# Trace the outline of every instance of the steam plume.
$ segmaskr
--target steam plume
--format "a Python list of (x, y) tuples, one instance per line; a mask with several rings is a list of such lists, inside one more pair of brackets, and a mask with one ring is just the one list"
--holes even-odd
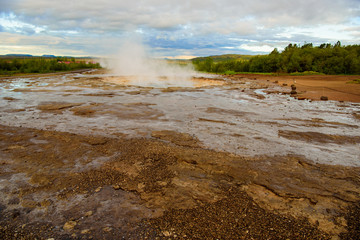
[(107, 67), (111, 69), (114, 75), (124, 77), (126, 77), (131, 84), (145, 86), (163, 87), (166, 86), (194, 86), (191, 80), (195, 73), (192, 66), (183, 66), (173, 63), (169, 63), (165, 60), (150, 58), (149, 48), (137, 39), (131, 39), (125, 41), (121, 44), (117, 55), (112, 58)]

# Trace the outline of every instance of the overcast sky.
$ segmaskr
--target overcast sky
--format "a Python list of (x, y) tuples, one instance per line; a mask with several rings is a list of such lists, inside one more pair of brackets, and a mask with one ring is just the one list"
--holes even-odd
[(360, 44), (360, 0), (250, 0), (246, 1), (240, 0), (136, 0), (63, 0), (58, 1), (40, 0), (0, 0), (0, 54), (19, 53), (27, 53), (35, 55), (47, 54), (81, 56), (107, 56), (118, 51), (119, 46), (124, 39), (139, 38), (150, 47), (153, 55), (159, 57), (204, 56), (228, 53), (248, 54), (270, 53), (275, 47), (281, 50), (290, 43), (302, 44), (311, 42), (317, 45), (324, 43), (334, 43), (340, 40), (343, 45), (354, 44)]

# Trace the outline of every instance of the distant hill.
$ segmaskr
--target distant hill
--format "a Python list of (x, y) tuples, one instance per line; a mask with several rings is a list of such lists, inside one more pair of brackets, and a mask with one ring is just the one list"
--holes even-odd
[(254, 57), (254, 55), (249, 55), (231, 54), (225, 54), (223, 55), (218, 55), (203, 57), (198, 57), (191, 60), (194, 61), (204, 61), (208, 58), (212, 58), (214, 62), (218, 62), (230, 60), (248, 60)]
[(0, 58), (29, 58), (33, 57), (32, 55), (28, 54), (7, 54), (5, 55), (0, 55)]
[(29, 54), (8, 54), (4, 55), (0, 55), (0, 58), (5, 59), (23, 58), (65, 58), (72, 59), (70, 58), (81, 59), (97, 59), (97, 57), (86, 56), (82, 57), (64, 56), (57, 56), (49, 54), (45, 54), (41, 56), (36, 56)]
[(42, 55), (42, 57), (49, 58), (56, 58), (56, 56), (54, 55)]
[(6, 56), (23, 56), (32, 57), (32, 55), (28, 54), (6, 54)]

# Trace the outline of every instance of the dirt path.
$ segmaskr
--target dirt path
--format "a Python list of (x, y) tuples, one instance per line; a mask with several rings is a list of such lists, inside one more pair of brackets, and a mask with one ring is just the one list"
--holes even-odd
[(320, 100), (321, 96), (327, 96), (329, 100), (344, 101), (356, 102), (360, 102), (360, 84), (350, 84), (349, 82), (360, 78), (360, 76), (325, 75), (296, 76), (271, 76), (252, 74), (244, 74), (240, 75), (235, 75), (235, 77), (244, 77), (252, 79), (264, 80), (277, 81), (280, 86), (283, 86), (285, 83), (289, 88), (292, 84), (296, 85), (299, 97), (307, 98), (314, 100)]

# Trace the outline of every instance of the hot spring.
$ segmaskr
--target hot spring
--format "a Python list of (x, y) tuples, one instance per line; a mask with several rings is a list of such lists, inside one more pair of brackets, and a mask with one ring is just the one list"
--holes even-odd
[(150, 57), (150, 50), (143, 44), (139, 41), (132, 39), (121, 44), (117, 54), (111, 57), (101, 64), (108, 69), (110, 73), (98, 77), (103, 77), (103, 81), (123, 85), (132, 85), (144, 87), (164, 88), (171, 87), (200, 87), (218, 85), (222, 85), (226, 82), (220, 79), (216, 80), (213, 75), (203, 74), (196, 73), (190, 61), (186, 63), (182, 62), (181, 64), (176, 61), (172, 61), (163, 59), (158, 59)]

